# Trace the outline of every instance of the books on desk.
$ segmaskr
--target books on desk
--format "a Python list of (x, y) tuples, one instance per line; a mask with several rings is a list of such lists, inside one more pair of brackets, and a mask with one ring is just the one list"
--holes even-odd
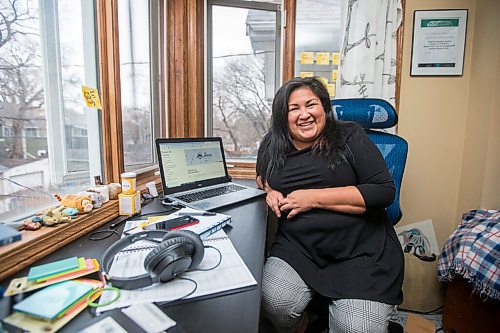
[[(41, 265), (33, 266), (30, 270), (28, 276), (16, 278), (11, 280), (7, 289), (4, 293), (4, 296), (10, 296), (42, 288), (51, 285), (55, 283), (77, 278), (98, 271), (100, 266), (97, 260), (92, 258), (82, 258), (73, 257)], [(75, 270), (75, 261), (79, 265)]]
[[(217, 267), (220, 258), (219, 254), (215, 249), (206, 248), (204, 257), (198, 269), (202, 269), (206, 271), (196, 270), (184, 273), (179, 277), (184, 277), (195, 281), (197, 285), (194, 291), (194, 283), (188, 280), (175, 279), (166, 283), (157, 283), (151, 286), (134, 290), (122, 290), (120, 299), (109, 305), (97, 308), (97, 313), (117, 308), (129, 306), (135, 303), (146, 302), (164, 303), (177, 301), (182, 298), (185, 300), (189, 299), (214, 297), (219, 295), (232, 293), (254, 288), (258, 284), (234, 247), (232, 243), (223, 230), (221, 230), (203, 240), (204, 244), (215, 247), (222, 254), (222, 260)], [(124, 251), (116, 255), (110, 271), (110, 275), (123, 277), (128, 276), (135, 276), (146, 272), (143, 265), (144, 259), (152, 248), (138, 248), (132, 251)], [(112, 292), (104, 291), (99, 301), (101, 305), (114, 297)], [(210, 271), (206, 269), (216, 267)]]
[[(47, 333), (56, 332), (69, 322), (87, 307), (86, 299), (90, 293), (103, 286), (101, 281), (89, 279), (76, 279), (78, 280), (66, 281), (50, 286), (32, 294), (20, 302), (14, 305), (13, 312), (2, 320), (7, 330), (15, 332), (20, 330), (36, 333)], [(100, 295), (101, 291), (97, 291), (89, 297), (91, 302), (95, 301)]]
[(39, 318), (49, 320), (53, 320), (62, 315), (73, 305), (77, 302), (82, 299), (93, 290), (93, 286), (82, 282), (69, 280), (49, 286), (29, 296), (13, 306), (14, 310)]

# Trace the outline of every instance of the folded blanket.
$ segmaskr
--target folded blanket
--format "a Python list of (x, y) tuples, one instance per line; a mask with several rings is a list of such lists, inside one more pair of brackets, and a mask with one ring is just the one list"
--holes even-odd
[(462, 277), (467, 280), (472, 284), (475, 291), (492, 299), (500, 300), (500, 274), (499, 270), (500, 256), (500, 210), (473, 210), (464, 214), (460, 224), (447, 240), (439, 257), (438, 262), (438, 281), (450, 281), (457, 276)]

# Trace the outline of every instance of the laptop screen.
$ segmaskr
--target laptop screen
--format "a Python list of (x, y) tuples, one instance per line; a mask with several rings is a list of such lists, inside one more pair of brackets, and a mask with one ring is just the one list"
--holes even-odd
[(221, 140), (218, 138), (211, 138), (193, 139), (157, 139), (157, 147), (160, 170), (165, 194), (216, 184), (220, 182), (224, 182), (228, 180)]

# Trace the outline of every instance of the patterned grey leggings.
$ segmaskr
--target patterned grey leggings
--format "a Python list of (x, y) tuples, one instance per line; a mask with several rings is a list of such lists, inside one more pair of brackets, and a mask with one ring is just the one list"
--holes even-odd
[[(314, 294), (313, 290), (309, 288), (293, 268), (284, 261), (276, 257), (269, 257), (264, 266), (262, 285), (262, 309), (264, 316), (270, 320), (279, 332), (293, 332), (300, 326), (303, 312)], [(395, 310), (395, 306), (373, 301), (354, 299), (338, 299), (331, 302), (329, 308), (329, 332), (362, 333), (368, 332), (378, 333), (387, 332), (390, 314)]]

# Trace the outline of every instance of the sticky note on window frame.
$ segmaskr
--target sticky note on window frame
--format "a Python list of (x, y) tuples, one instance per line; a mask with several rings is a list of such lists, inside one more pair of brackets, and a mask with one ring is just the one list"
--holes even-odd
[(82, 93), (86, 103), (87, 107), (99, 109), (101, 109), (101, 102), (100, 102), (98, 90), (95, 88), (84, 86), (82, 86)]
[(338, 70), (333, 70), (332, 73), (332, 81), (335, 81), (333, 82), (337, 81), (338, 74)]
[(319, 65), (329, 65), (330, 61), (330, 53), (328, 52), (318, 52), (316, 55), (316, 63)]
[(301, 64), (313, 64), (314, 62), (314, 53), (312, 52), (301, 52), (301, 58), (300, 56), (301, 62)]
[(332, 55), (332, 64), (334, 65), (338, 65), (339, 63), (340, 57), (340, 53), (338, 52), (333, 52)]
[(333, 98), (335, 96), (336, 90), (335, 90), (336, 88), (335, 83), (330, 83), (327, 85), (327, 89), (330, 97)]
[(325, 86), (326, 88), (328, 84), (328, 79), (323, 77), (317, 77), (318, 80), (322, 82)]
[(314, 76), (314, 72), (300, 72), (299, 75), (302, 78), (308, 77), (312, 77)]

